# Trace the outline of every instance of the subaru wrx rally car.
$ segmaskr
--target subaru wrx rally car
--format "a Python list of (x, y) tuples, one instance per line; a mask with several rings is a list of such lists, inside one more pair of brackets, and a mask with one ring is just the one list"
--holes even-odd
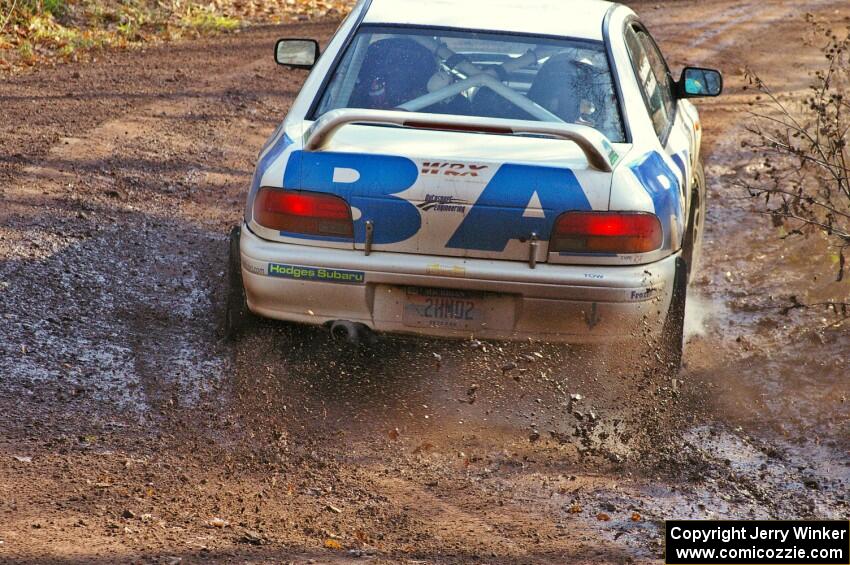
[(277, 63), (312, 70), (288, 114), (262, 150), (248, 196), (244, 223), (231, 233), (231, 289), (227, 313), (230, 332), (238, 329), (251, 313), (270, 318), (325, 326), (353, 340), (375, 331), (447, 337), (575, 342), (611, 342), (653, 332), (664, 337), (677, 363), (680, 357), (687, 281), (699, 258), (706, 188), (699, 156), (701, 130), (697, 112), (687, 98), (719, 95), (723, 81), (716, 70), (687, 67), (675, 81), (651, 35), (630, 8), (599, 0), (363, 0), (356, 5), (321, 55), (314, 40), (284, 39), (276, 44)]

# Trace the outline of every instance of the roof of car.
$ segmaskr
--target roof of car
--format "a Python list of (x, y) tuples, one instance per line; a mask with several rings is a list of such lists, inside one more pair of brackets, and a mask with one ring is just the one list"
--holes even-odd
[(373, 0), (364, 19), (364, 23), (417, 25), (546, 35), (597, 40), (602, 40), (602, 28), (605, 15), (614, 3), (602, 0)]

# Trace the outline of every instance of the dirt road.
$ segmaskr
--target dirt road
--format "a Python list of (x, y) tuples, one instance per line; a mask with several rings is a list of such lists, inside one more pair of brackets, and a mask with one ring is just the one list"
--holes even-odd
[(728, 95), (701, 105), (710, 196), (704, 266), (688, 311), (689, 339), (682, 378), (676, 382), (646, 381), (638, 354), (625, 361), (617, 351), (389, 339), (368, 353), (339, 350), (322, 332), (268, 323), (235, 347), (221, 341), (216, 331), (222, 299), (227, 229), (238, 221), (257, 150), (285, 112), (305, 75), (273, 67), (270, 48), (278, 35), (328, 37), (334, 25), (257, 28), (233, 36), (100, 56), (94, 63), (45, 69), (0, 83), (0, 562), (222, 562), (597, 563), (652, 562), (661, 558), (661, 519), (677, 517), (847, 517), (850, 474), (850, 384), (847, 367), (850, 333), (813, 313), (781, 314), (776, 303), (788, 293), (815, 298), (831, 289), (828, 254), (821, 240), (791, 241), (772, 237), (731, 182), (756, 160), (741, 147), (745, 114), (755, 94), (743, 88), (742, 69), (750, 64), (783, 93), (800, 92), (819, 53), (804, 41), (806, 12), (837, 23), (850, 21), (847, 0), (659, 1), (637, 5), (676, 70), (685, 62), (724, 69)]

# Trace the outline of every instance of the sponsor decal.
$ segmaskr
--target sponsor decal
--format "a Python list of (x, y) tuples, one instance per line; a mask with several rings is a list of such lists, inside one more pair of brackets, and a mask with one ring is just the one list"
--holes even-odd
[(437, 264), (426, 265), (426, 274), (431, 275), (455, 277), (464, 277), (466, 273), (466, 269), (464, 267), (456, 266), (446, 266)]
[(434, 162), (424, 161), (420, 172), (424, 175), (438, 175), (460, 177), (478, 177), (480, 172), (482, 172), (489, 167), (485, 165), (444, 162)]
[(612, 166), (619, 160), (619, 155), (607, 139), (603, 139), (602, 142), (603, 147), (608, 153), (608, 157), (610, 162)]
[(269, 263), (268, 268), (268, 276), (298, 280), (302, 280), (348, 284), (364, 284), (365, 280), (365, 273), (361, 271), (354, 271), (315, 267)]
[(448, 212), (465, 213), (467, 208), (467, 202), (448, 195), (442, 195), (426, 194), (424, 202), (417, 204), (418, 208), (423, 211)]
[(654, 288), (648, 288), (644, 290), (632, 290), (630, 293), (630, 299), (634, 301), (643, 301), (651, 299), (657, 295), (658, 290)]

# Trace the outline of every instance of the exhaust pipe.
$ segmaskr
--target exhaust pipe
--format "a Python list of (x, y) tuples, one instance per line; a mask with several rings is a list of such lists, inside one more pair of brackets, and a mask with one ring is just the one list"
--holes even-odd
[(364, 324), (343, 320), (338, 320), (330, 323), (330, 332), (333, 339), (339, 341), (345, 341), (350, 344), (356, 346), (362, 344), (373, 345), (376, 341), (376, 337), (369, 327)]

